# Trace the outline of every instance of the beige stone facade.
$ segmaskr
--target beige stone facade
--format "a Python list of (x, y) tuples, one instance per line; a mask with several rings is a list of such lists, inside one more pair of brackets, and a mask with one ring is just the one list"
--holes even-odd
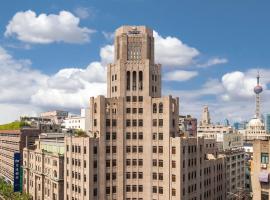
[(35, 146), (29, 147), (24, 149), (23, 152), (24, 157), (23, 160), (23, 191), (31, 196), (33, 200), (64, 200), (64, 153), (65, 149), (64, 144), (63, 135), (55, 133), (55, 135), (46, 136), (37, 140)]
[(98, 139), (89, 137), (85, 137), (65, 136), (65, 163), (64, 172), (65, 182), (64, 191), (66, 200), (94, 200), (101, 199), (98, 196), (98, 177), (105, 173), (105, 171), (100, 171), (100, 175), (98, 168), (100, 164), (98, 154)]
[(269, 200), (270, 199), (269, 195), (270, 191), (270, 184), (269, 179), (270, 167), (269, 163), (270, 145), (270, 141), (268, 140), (255, 140), (253, 143), (253, 159), (251, 162), (251, 173), (250, 171), (251, 177), (251, 185), (253, 197), (253, 199)]
[[(225, 191), (224, 158), (218, 155), (215, 143), (210, 140), (180, 137), (178, 124), (179, 118), (179, 99), (168, 96), (161, 96), (161, 65), (154, 63), (154, 39), (152, 30), (143, 26), (122, 26), (115, 32), (115, 58), (113, 64), (108, 65), (107, 80), (107, 98), (100, 96), (90, 99), (90, 130), (89, 137), (66, 137), (65, 141), (66, 145), (65, 178), (67, 182), (65, 189), (65, 199), (70, 200), (96, 199), (121, 200), (160, 200), (211, 199), (224, 200), (226, 195)], [(82, 166), (85, 161), (85, 167), (78, 167), (79, 161)], [(86, 175), (86, 179), (81, 178)]]
[(0, 178), (2, 178), (6, 181), (11, 184), (13, 184), (14, 178), (14, 153), (16, 152), (21, 154), (21, 161), (22, 163), (23, 156), (22, 151), (23, 153), (23, 148), (29, 145), (33, 145), (35, 141), (40, 133), (41, 132), (37, 129), (27, 128), (22, 128), (24, 129), (16, 130), (0, 130)]

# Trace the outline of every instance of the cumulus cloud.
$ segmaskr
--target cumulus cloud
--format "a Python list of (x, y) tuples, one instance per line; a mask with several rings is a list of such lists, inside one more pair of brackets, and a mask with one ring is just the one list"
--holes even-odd
[(106, 65), (107, 64), (112, 63), (114, 59), (114, 45), (107, 45), (103, 47), (102, 46), (100, 53), (101, 58), (101, 62)]
[(178, 70), (174, 70), (176, 71), (171, 71), (164, 74), (164, 78), (163, 79), (167, 81), (186, 81), (191, 79), (197, 76), (198, 74), (198, 72), (196, 71), (192, 71)]
[(19, 115), (23, 115), (25, 114), (32, 115), (43, 110), (54, 109), (56, 108), (69, 110), (87, 106), (88, 102), (90, 96), (94, 96), (106, 94), (106, 67), (99, 62), (93, 62), (84, 68), (64, 68), (52, 75), (47, 75), (32, 68), (32, 63), (28, 60), (18, 60), (12, 57), (4, 48), (0, 47), (0, 93), (1, 91), (0, 100), (0, 123), (4, 123), (10, 120), (18, 119)]
[[(257, 73), (255, 69), (252, 69), (248, 71), (244, 73), (245, 72), (236, 71), (229, 73), (225, 74), (222, 78), (222, 84), (225, 90), (225, 94), (222, 96), (223, 100), (227, 100), (226, 101), (230, 100), (247, 99), (253, 97), (254, 95), (253, 89), (256, 84), (256, 77)], [(261, 83), (264, 89), (267, 89), (267, 84), (270, 83), (270, 79), (268, 75), (266, 74), (270, 75), (270, 70), (261, 70), (264, 71), (263, 77), (264, 76), (265, 77)]]
[[(231, 120), (231, 122), (235, 121), (239, 121), (248, 120), (254, 116), (255, 112), (255, 97), (253, 89), (256, 84), (257, 69), (251, 69), (244, 72), (239, 71), (235, 71), (228, 73), (224, 74), (220, 79), (210, 79), (204, 84), (200, 88), (187, 90), (172, 90), (166, 89), (165, 94), (170, 94), (180, 97), (180, 114), (190, 114), (200, 119), (201, 110), (204, 105), (208, 105), (210, 108), (213, 121), (217, 122), (217, 121), (221, 122), (226, 118)], [(259, 69), (261, 76), (261, 83), (265, 91), (261, 95), (262, 113), (270, 113), (270, 101), (267, 100), (270, 99), (270, 91), (267, 86), (270, 82), (270, 70), (265, 68)]]
[(155, 43), (155, 58), (157, 62), (162, 64), (162, 65), (170, 67), (179, 66), (185, 66), (189, 65), (194, 64), (194, 58), (195, 58), (201, 53), (195, 48), (191, 47), (186, 44), (185, 44), (180, 40), (178, 38), (169, 36), (165, 37), (160, 36), (156, 31), (154, 31)]
[(43, 13), (38, 16), (33, 10), (29, 10), (24, 12), (17, 12), (10, 21), (6, 28), (5, 35), (6, 37), (15, 36), (19, 40), (24, 42), (46, 44), (55, 42), (78, 43), (84, 43), (90, 41), (90, 36), (94, 31), (94, 30), (84, 27), (79, 26), (80, 19), (71, 13), (67, 11), (62, 11), (58, 14), (50, 14), (48, 15)]
[(229, 61), (225, 58), (221, 58), (217, 57), (216, 58), (212, 58), (207, 61), (207, 62), (203, 64), (199, 64), (196, 66), (204, 68), (209, 67), (215, 65), (224, 64), (228, 62)]

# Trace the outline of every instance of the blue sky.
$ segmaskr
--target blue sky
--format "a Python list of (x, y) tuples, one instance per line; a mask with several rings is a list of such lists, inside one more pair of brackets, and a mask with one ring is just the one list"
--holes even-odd
[[(70, 110), (75, 113), (81, 107), (87, 106), (87, 100), (90, 96), (104, 93), (105, 79), (102, 75), (112, 53), (110, 48), (112, 43), (111, 36), (116, 28), (122, 25), (147, 25), (156, 31), (157, 50), (156, 61), (163, 61), (163, 73), (165, 78), (163, 84), (163, 94), (172, 94), (180, 97), (180, 113), (193, 115), (199, 117), (203, 105), (208, 104), (214, 121), (221, 121), (226, 118), (232, 121), (250, 119), (254, 113), (254, 97), (252, 92), (257, 68), (262, 72), (262, 82), (265, 91), (262, 96), (263, 104), (262, 113), (270, 113), (269, 92), (270, 75), (269, 58), (270, 29), (268, 25), (270, 18), (270, 2), (245, 0), (233, 1), (215, 1), (211, 0), (197, 1), (112, 0), (82, 1), (15, 1), (11, 0), (3, 3), (0, 8), (0, 69), (2, 73), (0, 77), (0, 91), (2, 95), (0, 99), (0, 122), (5, 122), (13, 120), (24, 114), (33, 115), (45, 110), (58, 108)], [(71, 27), (73, 31), (65, 33), (65, 27), (55, 20), (60, 19), (60, 11), (67, 12), (62, 16), (68, 16), (78, 23)], [(43, 19), (51, 29), (44, 29), (44, 35), (39, 24), (35, 25), (40, 14), (44, 14)], [(42, 39), (51, 39), (42, 42), (36, 40), (36, 36)], [(186, 62), (178, 61), (170, 61), (182, 57)], [(25, 74), (30, 75), (25, 79)], [(81, 34), (81, 38), (75, 36)], [(77, 98), (72, 97), (73, 93)]]

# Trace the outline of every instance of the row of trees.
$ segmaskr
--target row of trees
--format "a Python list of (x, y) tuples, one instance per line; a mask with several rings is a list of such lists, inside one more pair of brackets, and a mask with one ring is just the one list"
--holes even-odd
[[(7, 200), (30, 200), (30, 196), (26, 194), (17, 192), (13, 192), (13, 188), (12, 185), (7, 184), (3, 179), (0, 179), (0, 194), (2, 197), (3, 198)], [(1, 200), (1, 196), (0, 198)]]

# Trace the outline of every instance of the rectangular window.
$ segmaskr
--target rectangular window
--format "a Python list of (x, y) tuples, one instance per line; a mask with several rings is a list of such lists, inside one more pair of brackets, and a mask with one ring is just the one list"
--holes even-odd
[(141, 140), (143, 139), (143, 132), (139, 132), (138, 139)]
[(160, 152), (158, 153), (163, 153), (163, 146), (159, 146), (158, 151)]
[(131, 101), (131, 97), (130, 96), (126, 96), (126, 101), (129, 102)]
[(130, 153), (131, 151), (131, 147), (130, 146), (126, 146), (126, 153)]
[(116, 132), (112, 132), (112, 140), (116, 140), (117, 136), (116, 137)]
[(163, 133), (159, 133), (159, 140), (163, 140)]
[(106, 132), (106, 140), (110, 140), (110, 132)]
[(261, 153), (261, 163), (264, 164), (268, 164), (269, 162), (269, 154), (267, 153)]
[(132, 139), (137, 139), (137, 134), (138, 133), (134, 132), (132, 134)]
[(109, 127), (110, 125), (110, 119), (106, 119), (106, 126)]
[(172, 147), (172, 154), (176, 154), (176, 147)]
[(133, 96), (132, 99), (133, 102), (137, 102), (137, 96)]
[(143, 108), (139, 108), (139, 109), (138, 113), (141, 114), (143, 113)]
[(163, 126), (163, 119), (159, 119), (159, 126)]
[(142, 102), (143, 100), (143, 96), (139, 96), (138, 99), (139, 102)]
[(126, 127), (130, 127), (131, 123), (129, 119), (127, 119), (126, 122)]
[(153, 126), (156, 127), (157, 125), (157, 119), (153, 119)]
[(137, 112), (137, 108), (133, 108), (132, 111), (133, 114), (136, 114)]
[(130, 132), (126, 132), (126, 139), (130, 139), (131, 137), (131, 136)]
[(127, 114), (131, 113), (131, 108), (126, 108), (126, 112)]
[(132, 120), (132, 124), (133, 128), (135, 126), (137, 126), (137, 120)]
[(153, 153), (157, 153), (157, 146), (154, 146), (152, 147)]
[(143, 125), (143, 119), (139, 119), (139, 127), (142, 127)]
[(112, 119), (112, 125), (113, 127), (117, 126), (117, 120), (116, 119)]

